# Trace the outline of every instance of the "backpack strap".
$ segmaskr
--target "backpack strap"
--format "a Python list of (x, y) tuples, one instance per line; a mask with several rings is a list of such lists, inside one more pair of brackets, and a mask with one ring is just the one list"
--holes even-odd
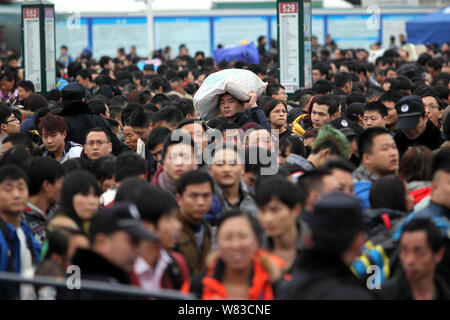
[(390, 219), (388, 214), (387, 213), (383, 213), (381, 216), (382, 219), (385, 226), (387, 230), (391, 230), (392, 228), (391, 220)]
[[(14, 262), (15, 258), (12, 241), (10, 234), (10, 231), (5, 221), (0, 217), (0, 229), (3, 234), (8, 246), (7, 253), (8, 255), (7, 272), (15, 273), (14, 266)], [(6, 299), (14, 299), (15, 295), (14, 293), (16, 289), (16, 286), (12, 284), (8, 284), (6, 287)]]
[(168, 272), (170, 279), (172, 283), (173, 289), (178, 290), (180, 289), (182, 285), (181, 276), (181, 271), (179, 266), (177, 262), (173, 256), (166, 250), (166, 252), (169, 256), (171, 260), (167, 267)]

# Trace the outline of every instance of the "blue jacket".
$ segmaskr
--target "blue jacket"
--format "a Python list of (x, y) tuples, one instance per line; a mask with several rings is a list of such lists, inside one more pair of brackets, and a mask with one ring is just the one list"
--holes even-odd
[[(17, 234), (16, 228), (7, 222), (7, 226), (10, 232), (10, 237), (13, 246), (12, 250), (14, 253), (14, 272), (19, 273), (21, 272), (20, 249), (20, 243)], [(36, 264), (40, 263), (40, 258), (41, 244), (39, 244), (33, 235), (31, 228), (30, 228), (22, 218), (21, 223), (21, 227), (25, 234), (27, 241), (27, 246), (31, 249), (28, 242), (28, 239), (31, 239), (33, 246), (33, 256), (34, 254), (33, 260)], [(8, 250), (9, 248), (8, 243), (3, 233), (0, 230), (0, 271), (4, 272), (8, 272)], [(3, 299), (5, 294), (5, 289), (4, 285), (0, 285), (0, 299)]]
[(365, 181), (355, 181), (354, 184), (354, 191), (355, 195), (360, 201), (361, 206), (363, 211), (364, 210), (369, 209), (371, 205), (369, 200), (370, 190), (372, 183), (373, 182)]

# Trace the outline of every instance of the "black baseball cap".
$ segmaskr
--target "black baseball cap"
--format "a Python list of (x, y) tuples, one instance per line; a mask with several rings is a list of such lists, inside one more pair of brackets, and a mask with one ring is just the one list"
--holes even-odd
[(305, 211), (303, 215), (305, 223), (307, 223), (313, 234), (328, 236), (338, 233), (342, 234), (356, 234), (357, 232), (365, 230), (363, 222), (361, 205), (358, 199), (354, 197), (341, 192), (333, 192), (322, 197), (315, 205), (313, 211)]
[(413, 129), (416, 127), (419, 120), (425, 113), (425, 107), (420, 97), (415, 95), (407, 96), (402, 98), (396, 103), (395, 107), (398, 115), (398, 119), (396, 123), (396, 129), (404, 129), (408, 130)]
[(62, 100), (65, 101), (70, 101), (81, 100), (86, 97), (85, 96), (85, 88), (77, 82), (73, 82), (68, 84), (63, 88), (61, 92), (62, 94)]
[(91, 220), (89, 232), (92, 239), (99, 233), (111, 234), (117, 231), (125, 231), (137, 239), (155, 242), (159, 241), (158, 236), (146, 230), (141, 224), (140, 214), (137, 208), (134, 204), (126, 202), (119, 202), (113, 206), (102, 210), (96, 213)]

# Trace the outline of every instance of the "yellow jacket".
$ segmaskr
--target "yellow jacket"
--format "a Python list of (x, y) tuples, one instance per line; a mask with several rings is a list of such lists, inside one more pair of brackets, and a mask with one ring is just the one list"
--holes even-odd
[(304, 136), (306, 129), (301, 126), (301, 120), (308, 117), (308, 113), (306, 113), (299, 116), (295, 119), (293, 124), (292, 131), (302, 137)]

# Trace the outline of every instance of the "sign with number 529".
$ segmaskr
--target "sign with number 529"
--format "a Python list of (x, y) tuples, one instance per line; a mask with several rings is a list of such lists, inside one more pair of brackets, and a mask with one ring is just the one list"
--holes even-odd
[(293, 2), (291, 3), (281, 3), (280, 6), (280, 13), (297, 13), (298, 11), (298, 3)]

